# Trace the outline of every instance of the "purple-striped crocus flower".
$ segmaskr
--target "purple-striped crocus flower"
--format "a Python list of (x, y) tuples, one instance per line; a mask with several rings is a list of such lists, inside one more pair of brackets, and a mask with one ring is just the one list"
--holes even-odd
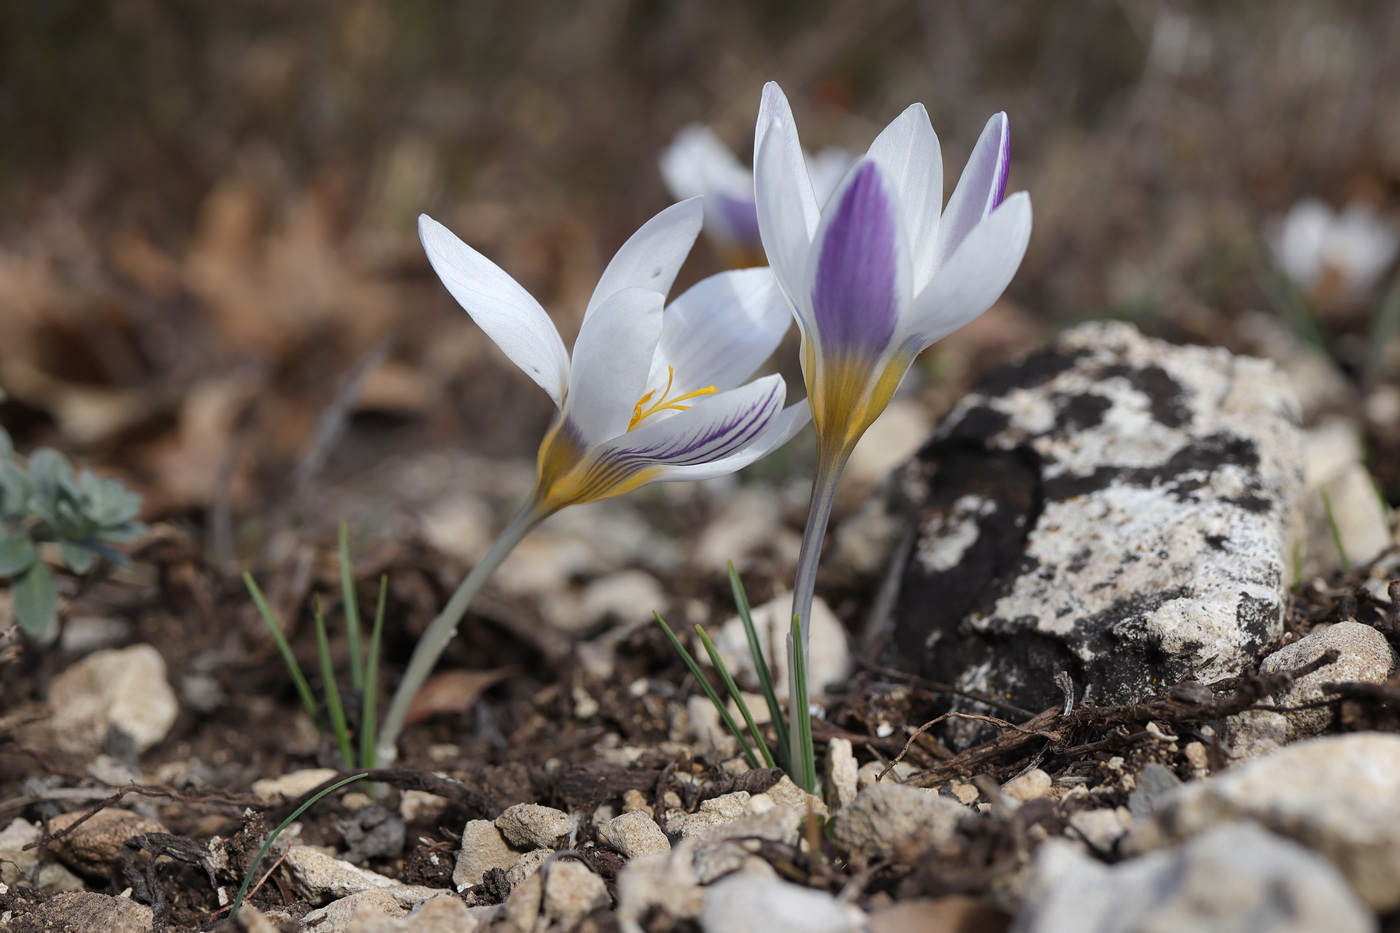
[[(765, 264), (755, 205), (753, 174), (709, 127), (702, 124), (689, 124), (681, 129), (661, 155), (659, 164), (663, 180), (671, 194), (679, 200), (703, 195), (705, 210), (704, 230), (726, 263), (733, 267)], [(817, 199), (824, 202), (841, 180), (854, 158), (848, 150), (829, 146), (814, 154), (803, 154)]]
[(801, 331), (801, 361), (817, 437), (817, 469), (795, 586), (794, 612), (805, 623), (809, 617), (817, 565), (837, 482), (855, 443), (885, 408), (919, 352), (983, 313), (1002, 294), (1023, 258), (1031, 228), (1031, 206), (1025, 192), (1004, 199), (1010, 151), (1008, 122), (1000, 112), (989, 120), (945, 209), (941, 151), (923, 105), (911, 105), (875, 139), (823, 206), (813, 190), (789, 103), (775, 82), (764, 88), (756, 135), (754, 165), (758, 224), (764, 249)]
[(389, 761), (411, 700), (445, 648), (472, 598), (497, 566), (537, 523), (563, 508), (619, 495), (652, 482), (705, 479), (733, 473), (781, 445), (805, 425), (809, 414), (803, 402), (785, 407), (786, 385), (778, 374), (746, 381), (779, 345), (791, 318), (769, 268), (728, 271), (700, 281), (667, 305), (665, 299), (702, 226), (703, 208), (698, 197), (670, 206), (644, 225), (621, 248), (601, 276), (585, 311), (571, 357), (546, 311), (514, 279), (430, 217), (420, 216), (419, 234), (431, 264), (450, 293), (506, 355), (548, 393), (560, 409), (539, 450), (537, 479), (531, 496), (421, 638), (385, 718), (378, 745), (380, 761)]

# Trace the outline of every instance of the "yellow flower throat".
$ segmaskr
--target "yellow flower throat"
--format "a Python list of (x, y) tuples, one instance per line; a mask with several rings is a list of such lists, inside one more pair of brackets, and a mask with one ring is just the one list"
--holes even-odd
[(674, 366), (668, 366), (668, 380), (660, 398), (652, 402), (657, 390), (649, 391), (640, 398), (636, 404), (627, 430), (631, 431), (649, 416), (665, 410), (685, 411), (690, 407), (681, 403), (706, 395), (715, 394), (717, 390), (714, 384), (685, 394), (672, 399), (668, 398), (674, 379)]

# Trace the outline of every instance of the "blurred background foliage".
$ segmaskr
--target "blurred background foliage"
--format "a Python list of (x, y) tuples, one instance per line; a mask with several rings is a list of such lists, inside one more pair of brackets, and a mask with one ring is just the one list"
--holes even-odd
[[(1165, 336), (1259, 351), (1258, 318), (1286, 319), (1264, 246), (1266, 230), (1300, 198), (1314, 195), (1338, 207), (1357, 199), (1391, 217), (1400, 197), (1400, 6), (1383, 0), (1297, 0), (1291, 3), (924, 0), (591, 0), (587, 3), (447, 0), (51, 0), (0, 4), (0, 378), (0, 415), (21, 448), (50, 443), (129, 479), (145, 494), (147, 518), (202, 509), (217, 499), (248, 513), (300, 459), (351, 372), (365, 370), (349, 414), (357, 432), (328, 459), (330, 473), (353, 471), (393, 450), (452, 444), (489, 454), (529, 457), (552, 410), (467, 321), (432, 277), (416, 243), (415, 215), (429, 211), (512, 273), (553, 312), (568, 340), (598, 272), (629, 232), (668, 202), (655, 167), (658, 152), (684, 123), (703, 120), (746, 154), (763, 81), (778, 79), (793, 100), (805, 143), (860, 149), (910, 101), (927, 104), (953, 177), (989, 114), (1007, 110), (1013, 130), (1012, 188), (1031, 191), (1037, 221), (1029, 254), (1005, 301), (931, 361), (947, 388), (928, 390), (937, 411), (980, 370), (1058, 327), (1089, 317), (1120, 316)], [(1360, 357), (1384, 351), (1373, 339), (1374, 295), (1324, 321), (1322, 343), (1344, 371), (1388, 374)], [(682, 276), (689, 282), (719, 267), (703, 243)]]

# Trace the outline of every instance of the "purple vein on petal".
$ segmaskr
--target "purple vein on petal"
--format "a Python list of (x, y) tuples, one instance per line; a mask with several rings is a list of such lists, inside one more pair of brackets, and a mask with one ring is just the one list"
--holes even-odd
[(1003, 116), (1002, 127), (1002, 137), (996, 178), (987, 211), (988, 214), (1003, 202), (1008, 181), (1011, 152), (1011, 137), (1008, 123)]
[(880, 353), (888, 343), (896, 327), (899, 311), (896, 287), (897, 263), (897, 224), (893, 206), (877, 166), (871, 161), (860, 166), (840, 195), (822, 240), (811, 295), (815, 324), (824, 353)]

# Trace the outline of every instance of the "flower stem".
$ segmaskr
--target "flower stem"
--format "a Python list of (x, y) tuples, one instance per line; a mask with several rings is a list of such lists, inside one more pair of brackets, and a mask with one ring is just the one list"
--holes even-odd
[(811, 612), (818, 566), (837, 487), (849, 455), (849, 449), (827, 454), (819, 449), (807, 521), (799, 554), (793, 601), (793, 627), (789, 637), (789, 759), (792, 770), (803, 776), (798, 783), (810, 792), (815, 784), (815, 764), (809, 729), (799, 728), (809, 715), (806, 677), (812, 628)]
[(492, 574), (520, 542), (547, 514), (541, 514), (532, 498), (513, 518), (480, 561), (474, 566), (439, 614), (420, 637), (381, 725), (376, 750), (376, 761), (380, 767), (387, 767), (395, 760), (397, 753), (396, 744), (412, 702), (455, 634), (461, 620), (475, 597)]

